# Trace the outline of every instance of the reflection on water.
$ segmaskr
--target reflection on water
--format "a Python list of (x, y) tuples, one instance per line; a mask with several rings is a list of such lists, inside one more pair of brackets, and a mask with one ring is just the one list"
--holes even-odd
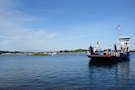
[(117, 90), (119, 86), (120, 87), (126, 86), (125, 85), (126, 82), (127, 84), (130, 78), (131, 78), (130, 61), (129, 59), (116, 61), (109, 61), (95, 60), (91, 59), (89, 62), (89, 75), (91, 76), (88, 76), (92, 79), (96, 79), (95, 80), (103, 83), (103, 81), (105, 81), (104, 84), (105, 82), (109, 84), (107, 85), (110, 87), (109, 85), (112, 85), (112, 88), (114, 88), (113, 85), (117, 86)]

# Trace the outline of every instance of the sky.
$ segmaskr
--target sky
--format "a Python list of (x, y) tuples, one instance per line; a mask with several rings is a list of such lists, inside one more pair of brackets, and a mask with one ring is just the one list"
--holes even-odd
[(128, 34), (131, 38), (131, 50), (135, 49), (135, 0), (0, 0), (0, 50), (19, 51), (52, 51), (67, 50), (84, 49), (88, 49), (89, 45), (95, 46), (97, 41), (99, 42), (99, 46), (104, 49), (107, 48), (114, 48), (107, 45), (114, 45), (114, 43), (118, 42), (118, 32), (116, 29), (117, 25), (121, 25), (121, 31), (123, 36)]

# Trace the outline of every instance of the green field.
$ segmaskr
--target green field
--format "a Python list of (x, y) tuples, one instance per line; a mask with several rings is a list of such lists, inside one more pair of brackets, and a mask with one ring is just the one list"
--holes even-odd
[(32, 54), (32, 56), (47, 56), (49, 54), (39, 53), (36, 53)]

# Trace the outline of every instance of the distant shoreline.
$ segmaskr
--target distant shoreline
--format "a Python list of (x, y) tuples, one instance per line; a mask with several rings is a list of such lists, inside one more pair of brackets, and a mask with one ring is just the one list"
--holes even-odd
[(84, 49), (78, 49), (74, 50), (65, 50), (57, 51), (43, 52), (32, 52), (18, 51), (0, 51), (0, 55), (30, 55), (39, 56), (43, 56), (41, 55), (45, 56), (49, 54), (49, 55), (52, 54), (80, 54), (87, 53), (88, 50)]
[(131, 50), (130, 52), (135, 52), (135, 50)]

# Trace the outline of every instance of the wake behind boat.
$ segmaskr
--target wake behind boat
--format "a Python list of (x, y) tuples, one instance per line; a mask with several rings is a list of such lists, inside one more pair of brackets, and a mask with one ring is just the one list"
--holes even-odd
[(115, 43), (114, 46), (114, 50), (109, 49), (101, 50), (103, 49), (99, 48), (99, 45), (97, 41), (96, 47), (93, 47), (90, 45), (88, 54), (85, 56), (87, 56), (93, 59), (104, 60), (109, 60), (124, 59), (129, 58), (130, 53), (129, 55), (130, 47), (130, 37), (129, 36), (123, 37), (121, 37), (120, 26), (120, 24), (117, 28), (118, 30), (119, 40), (118, 45), (119, 43), (120, 47), (121, 48), (117, 49), (117, 45)]

